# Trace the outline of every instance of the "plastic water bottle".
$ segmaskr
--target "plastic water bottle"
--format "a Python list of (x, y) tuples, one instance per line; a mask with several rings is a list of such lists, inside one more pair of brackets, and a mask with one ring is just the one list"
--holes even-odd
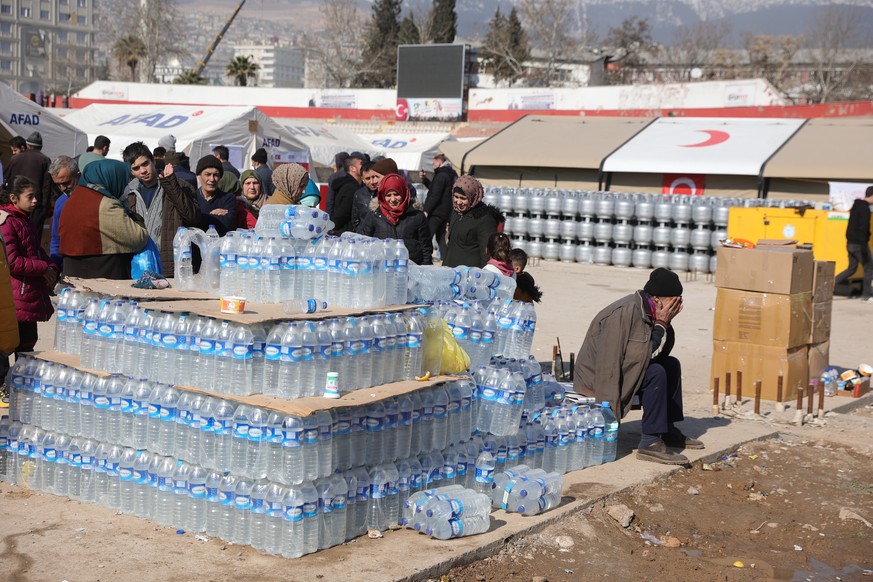
[(603, 463), (604, 455), (605, 419), (600, 407), (596, 407), (591, 410), (591, 417), (589, 422), (588, 437), (591, 449), (591, 457), (590, 464), (595, 465)]
[(495, 460), (489, 448), (486, 446), (476, 460), (475, 481), (476, 491), (483, 494), (490, 495), (494, 478)]
[(387, 509), (388, 483), (388, 478), (384, 469), (379, 465), (370, 470), (369, 475), (370, 486), (369, 493), (369, 500), (366, 524), (367, 529), (375, 529), (381, 531), (387, 530), (389, 525), (389, 517)]
[(612, 462), (616, 459), (617, 449), (617, 442), (619, 427), (619, 422), (613, 412), (609, 402), (603, 402), (601, 405), (601, 414), (604, 419), (604, 429), (603, 444), (602, 463)]
[(237, 544), (248, 545), (251, 541), (251, 495), (253, 483), (250, 479), (241, 478), (237, 480), (234, 492), (234, 515), (233, 536), (232, 541)]
[(283, 557), (290, 558), (300, 557), (304, 554), (303, 529), (304, 500), (302, 491), (299, 486), (293, 486), (285, 489), (282, 503), (284, 521), (281, 539), (280, 551)]
[(282, 552), (283, 542), (283, 535), (286, 529), (286, 514), (283, 502), (286, 496), (288, 489), (277, 483), (270, 483), (267, 488), (266, 496), (264, 501), (266, 510), (265, 517), (264, 551), (273, 555), (277, 555)]
[(178, 288), (182, 290), (194, 290), (194, 279), (193, 264), (191, 244), (191, 233), (185, 227), (180, 227), (177, 231), (173, 240), (174, 272), (175, 283)]
[(188, 473), (188, 483), (189, 505), (183, 527), (189, 531), (196, 532), (202, 532), (206, 530), (207, 510), (208, 503), (207, 498), (208, 493), (207, 488), (207, 480), (210, 474), (205, 468), (199, 465), (192, 465)]
[(265, 551), (267, 538), (267, 518), (268, 508), (266, 500), (270, 486), (270, 482), (266, 480), (259, 480), (253, 484), (251, 489), (250, 522), (250, 544), (256, 549), (260, 551)]

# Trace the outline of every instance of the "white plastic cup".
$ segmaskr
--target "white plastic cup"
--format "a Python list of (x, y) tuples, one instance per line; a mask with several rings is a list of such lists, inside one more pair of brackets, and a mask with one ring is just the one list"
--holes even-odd
[(339, 385), (339, 374), (336, 372), (327, 372), (326, 381), (323, 397), (325, 398), (336, 399), (340, 398)]

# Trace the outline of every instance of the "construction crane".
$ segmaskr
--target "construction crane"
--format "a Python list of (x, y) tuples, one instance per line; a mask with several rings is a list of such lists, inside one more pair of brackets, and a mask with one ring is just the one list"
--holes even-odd
[(194, 70), (194, 73), (197, 77), (201, 76), (213, 54), (217, 48), (227, 31), (246, 2), (246, 0), (241, 0), (235, 10), (226, 22), (220, 32), (215, 37), (208, 48), (205, 56), (197, 64)]

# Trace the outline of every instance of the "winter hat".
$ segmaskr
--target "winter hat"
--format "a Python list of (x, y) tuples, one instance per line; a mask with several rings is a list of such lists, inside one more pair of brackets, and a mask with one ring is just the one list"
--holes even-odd
[(381, 175), (385, 176), (389, 174), (398, 174), (398, 168), (396, 163), (393, 159), (389, 158), (385, 158), (375, 163), (371, 169)]
[(206, 168), (213, 168), (218, 170), (220, 179), (224, 172), (221, 160), (210, 154), (203, 157), (197, 162), (195, 174), (200, 175)]
[(266, 165), (268, 160), (267, 151), (263, 148), (258, 148), (251, 158), (252, 161), (255, 162)]
[(158, 145), (168, 151), (175, 151), (176, 143), (176, 138), (172, 134), (161, 137), (158, 141)]
[(27, 145), (32, 146), (36, 148), (41, 148), (43, 145), (43, 141), (40, 132), (35, 131), (30, 134), (26, 140)]
[(683, 287), (677, 274), (664, 268), (657, 268), (651, 273), (648, 281), (643, 289), (645, 293), (653, 296), (664, 297), (677, 297), (682, 295), (683, 291)]
[(465, 175), (458, 178), (454, 184), (453, 189), (460, 189), (466, 196), (470, 204), (471, 209), (479, 204), (482, 200), (484, 196), (484, 191), (480, 182), (475, 178), (469, 175)]

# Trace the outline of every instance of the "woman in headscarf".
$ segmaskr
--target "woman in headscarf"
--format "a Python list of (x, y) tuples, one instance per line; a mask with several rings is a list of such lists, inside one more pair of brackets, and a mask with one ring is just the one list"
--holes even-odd
[(442, 265), (451, 267), (466, 266), (482, 268), (488, 261), (486, 250), (489, 237), (498, 231), (505, 218), (499, 209), (491, 205), (483, 203), (484, 191), (480, 182), (471, 176), (461, 176), (455, 181), (452, 192), (452, 200), (453, 210), (450, 218), (447, 235), (448, 240), (446, 256)]
[(420, 265), (432, 265), (432, 238), (426, 218), (421, 210), (413, 206), (410, 200), (410, 192), (405, 179), (397, 174), (388, 174), (382, 179), (377, 192), (377, 197), (370, 202), (370, 210), (358, 226), (356, 233), (382, 239), (402, 239), (407, 249), (410, 261)]
[(240, 181), (242, 185), (242, 191), (241, 195), (237, 197), (237, 202), (235, 222), (235, 228), (250, 229), (254, 228), (257, 221), (260, 209), (267, 199), (267, 194), (260, 177), (254, 170), (249, 169), (243, 172), (240, 177)]
[(297, 205), (301, 204), (300, 200), (309, 182), (309, 175), (306, 169), (302, 165), (295, 163), (288, 163), (280, 165), (274, 169), (272, 177), (274, 186), (274, 192), (268, 199), (265, 204)]
[(64, 273), (69, 276), (89, 278), (131, 279), (131, 258), (145, 247), (148, 236), (142, 217), (132, 212), (121, 202), (120, 197), (130, 179), (129, 165), (113, 160), (99, 160), (91, 163), (83, 170), (78, 186), (72, 191), (59, 220), (60, 253), (64, 258)]

